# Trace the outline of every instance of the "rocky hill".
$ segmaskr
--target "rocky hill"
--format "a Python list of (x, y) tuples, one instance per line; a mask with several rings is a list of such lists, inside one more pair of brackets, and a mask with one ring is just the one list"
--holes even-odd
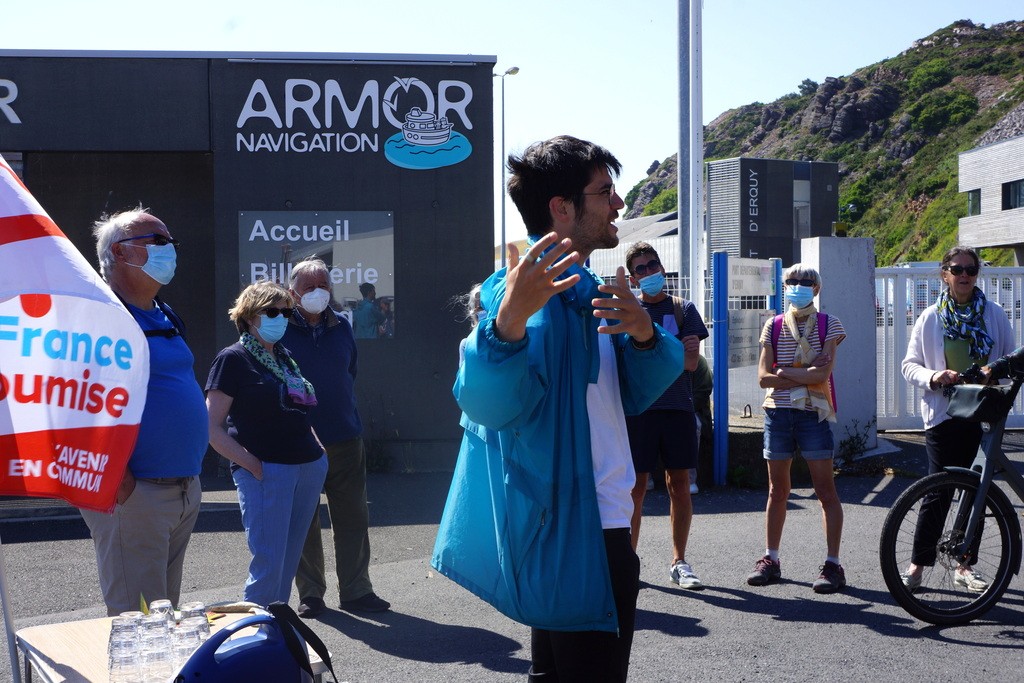
[[(860, 69), (847, 76), (826, 78), (821, 84), (806, 79), (797, 90), (769, 104), (755, 103), (725, 112), (704, 128), (705, 160), (742, 156), (802, 160), (839, 162), (841, 218), (852, 224), (851, 235), (874, 237), (879, 266), (905, 261), (934, 260), (957, 241), (957, 220), (966, 214), (966, 197), (957, 191), (958, 152), (1024, 134), (1024, 20), (984, 27), (963, 19), (914, 43), (898, 56)], [(676, 204), (676, 155), (653, 165), (648, 178), (629, 191), (627, 218), (673, 210)], [(1013, 263), (1010, 250), (987, 250), (983, 257), (999, 265)]]

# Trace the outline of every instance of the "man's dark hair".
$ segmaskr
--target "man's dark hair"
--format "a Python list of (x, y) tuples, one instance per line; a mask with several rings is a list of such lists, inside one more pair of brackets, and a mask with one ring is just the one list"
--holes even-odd
[(595, 170), (606, 169), (615, 177), (621, 170), (621, 163), (606, 149), (595, 144), (569, 136), (564, 135), (530, 145), (521, 156), (509, 155), (507, 165), (510, 175), (507, 185), (508, 192), (520, 213), (530, 236), (541, 236), (551, 228), (551, 220), (548, 204), (552, 197), (560, 197), (572, 200), (578, 214), (582, 211), (584, 199), (583, 192)]
[(360, 292), (364, 299), (368, 297), (371, 292), (375, 292), (375, 286), (367, 282), (362, 282), (358, 288)]
[(627, 250), (625, 256), (625, 266), (629, 274), (633, 276), (632, 262), (636, 257), (648, 254), (660, 259), (659, 255), (651, 244), (641, 241), (632, 244)]

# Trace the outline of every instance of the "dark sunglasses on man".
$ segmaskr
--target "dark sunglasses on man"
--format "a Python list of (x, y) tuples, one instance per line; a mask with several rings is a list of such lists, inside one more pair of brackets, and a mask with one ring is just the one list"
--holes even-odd
[(815, 284), (815, 280), (807, 278), (802, 279), (790, 278), (785, 280), (785, 285), (790, 286), (796, 286), (798, 285), (808, 287), (813, 287)]
[(973, 277), (977, 276), (979, 272), (979, 266), (974, 266), (949, 265), (942, 267), (946, 270), (950, 272), (955, 276), (959, 276), (966, 272), (967, 276)]
[(649, 261), (645, 264), (637, 264), (634, 268), (634, 272), (636, 276), (642, 277), (658, 272), (661, 266), (660, 260), (655, 258)]
[(174, 246), (175, 250), (179, 249), (181, 244), (180, 241), (172, 237), (169, 237), (160, 233), (151, 233), (149, 234), (134, 236), (119, 240), (115, 243), (120, 243), (137, 240), (152, 239), (155, 246), (163, 246), (170, 244)]

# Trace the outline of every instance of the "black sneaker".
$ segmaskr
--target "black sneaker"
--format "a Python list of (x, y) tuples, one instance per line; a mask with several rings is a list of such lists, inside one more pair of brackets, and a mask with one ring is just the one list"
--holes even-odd
[(386, 611), (391, 607), (390, 603), (384, 600), (371, 591), (371, 592), (355, 600), (341, 601), (340, 605), (341, 609), (348, 611), (363, 612), (381, 612)]
[(311, 619), (321, 615), (326, 608), (325, 603), (322, 598), (314, 596), (309, 596), (301, 598), (299, 604), (297, 612), (298, 616), (305, 619)]
[(754, 570), (747, 578), (748, 585), (761, 586), (781, 579), (781, 565), (780, 561), (773, 561), (766, 555), (755, 564)]
[(827, 560), (824, 565), (820, 568), (821, 573), (819, 577), (812, 585), (813, 590), (817, 593), (827, 594), (835, 592), (846, 586), (845, 574), (844, 569), (839, 565)]

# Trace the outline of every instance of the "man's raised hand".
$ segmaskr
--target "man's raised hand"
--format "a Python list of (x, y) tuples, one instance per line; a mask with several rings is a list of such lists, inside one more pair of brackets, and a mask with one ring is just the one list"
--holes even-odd
[(597, 331), (607, 334), (626, 333), (638, 343), (645, 343), (653, 337), (654, 329), (650, 316), (628, 286), (625, 275), (625, 269), (620, 265), (616, 272), (615, 285), (599, 285), (598, 290), (603, 293), (612, 294), (612, 298), (594, 298), (592, 304), (595, 308), (594, 315), (599, 318), (618, 320), (617, 324), (600, 326)]
[(574, 286), (580, 279), (578, 273), (556, 281), (571, 265), (580, 259), (577, 251), (566, 254), (573, 244), (568, 238), (559, 241), (556, 232), (550, 232), (532, 245), (520, 259), (518, 248), (512, 243), (508, 244), (509, 257), (506, 278), (506, 293), (500, 305), (495, 321), (496, 331), (499, 338), (509, 342), (519, 341), (525, 336), (526, 324), (529, 318), (546, 304), (550, 297)]

